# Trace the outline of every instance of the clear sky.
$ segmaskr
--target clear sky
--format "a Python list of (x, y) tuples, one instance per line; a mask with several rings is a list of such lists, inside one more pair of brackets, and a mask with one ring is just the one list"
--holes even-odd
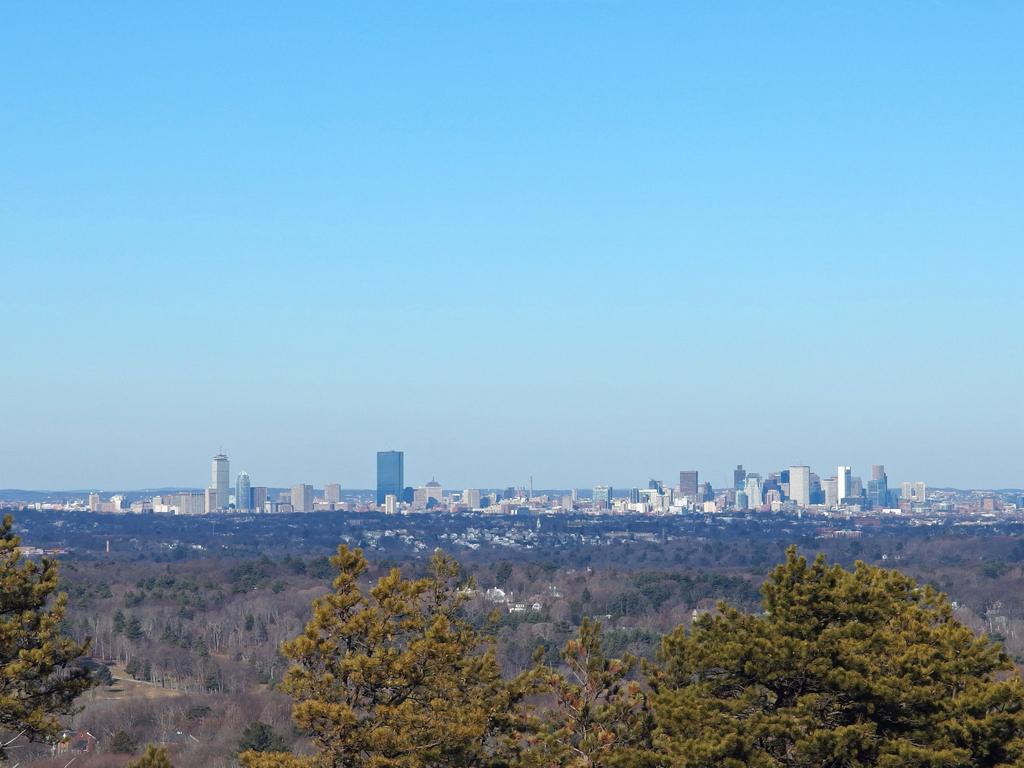
[(869, 463), (886, 463), (892, 481), (920, 479), (935, 485), (1022, 486), (1022, 279), (1024, 275), (1024, 4), (1017, 2), (711, 3), (548, 0), (262, 4), (238, 3), (6, 3), (0, 6), (0, 382), (0, 487), (46, 488), (205, 485), (211, 456), (221, 448), (259, 484), (373, 485), (375, 450), (404, 448), (409, 483), (436, 478), (447, 487), (512, 485), (643, 485), (650, 476), (674, 482), (683, 467), (722, 485), (737, 462), (762, 472), (801, 462), (826, 476), (841, 462), (869, 478)]

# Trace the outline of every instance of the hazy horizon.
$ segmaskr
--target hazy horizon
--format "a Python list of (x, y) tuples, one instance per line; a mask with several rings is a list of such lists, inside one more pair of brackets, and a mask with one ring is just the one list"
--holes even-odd
[(596, 1), (273, 7), (245, 4), (9, 6), (1, 17), (0, 276), (6, 314), (0, 335), (5, 373), (0, 390), (0, 488), (131, 488), (208, 483), (210, 458), (221, 446), (260, 485), (339, 481), (344, 487), (373, 487), (376, 450), (405, 449), (407, 481), (504, 485), (636, 486), (652, 476), (674, 484), (684, 468), (721, 487), (737, 463), (761, 473), (800, 463), (827, 477), (842, 463), (866, 479), (873, 463), (885, 463), (891, 483), (919, 479), (936, 486), (998, 488), (1024, 485), (1020, 465), (1022, 351), (1018, 289), (1024, 274), (1024, 129), (1022, 5), (626, 4)]

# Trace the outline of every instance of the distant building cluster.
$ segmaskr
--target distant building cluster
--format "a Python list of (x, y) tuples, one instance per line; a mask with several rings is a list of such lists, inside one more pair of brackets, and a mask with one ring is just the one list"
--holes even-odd
[(327, 483), (320, 494), (309, 484), (298, 484), (286, 489), (272, 489), (266, 486), (253, 485), (249, 473), (244, 471), (238, 473), (233, 488), (230, 479), (230, 461), (226, 454), (220, 453), (212, 458), (210, 485), (203, 491), (178, 491), (136, 500), (127, 505), (124, 495), (114, 495), (104, 502), (96, 492), (89, 495), (87, 505), (88, 511), (108, 513), (145, 513), (197, 515), (225, 512), (266, 513), (282, 513), (345, 510), (349, 506), (342, 501), (341, 485), (337, 483)]
[(872, 465), (871, 479), (866, 485), (860, 476), (853, 476), (851, 466), (839, 465), (834, 476), (823, 478), (805, 465), (793, 465), (788, 468), (762, 476), (758, 473), (748, 472), (740, 465), (733, 471), (734, 487), (717, 497), (724, 504), (735, 510), (781, 510), (785, 508), (808, 509), (817, 508), (827, 510), (848, 509), (852, 511), (883, 510), (887, 509), (897, 511), (911, 511), (908, 505), (924, 506), (926, 496), (924, 483), (903, 484), (919, 489), (920, 493), (911, 499), (890, 489), (884, 465)]
[(40, 508), (83, 509), (99, 513), (147, 513), (189, 515), (236, 512), (277, 514), (328, 511), (378, 511), (390, 515), (426, 512), (517, 514), (523, 512), (648, 515), (764, 513), (861, 514), (921, 516), (937, 512), (997, 512), (1024, 508), (1024, 499), (1008, 499), (1005, 494), (974, 492), (973, 497), (945, 490), (931, 492), (923, 481), (902, 482), (898, 487), (891, 487), (883, 464), (873, 465), (867, 482), (847, 465), (839, 465), (831, 476), (823, 477), (804, 464), (762, 474), (738, 465), (732, 473), (732, 487), (718, 488), (700, 480), (698, 469), (681, 470), (675, 485), (651, 478), (645, 487), (618, 489), (603, 483), (590, 488), (534, 493), (532, 485), (497, 489), (446, 490), (434, 479), (418, 487), (405, 485), (405, 453), (394, 449), (376, 453), (376, 492), (342, 492), (341, 483), (327, 483), (321, 488), (303, 482), (284, 489), (255, 485), (247, 471), (238, 472), (232, 487), (229, 458), (223, 451), (212, 458), (209, 486), (203, 490), (181, 490), (149, 496), (114, 494), (102, 499), (99, 493), (89, 493), (87, 501), (41, 504)]

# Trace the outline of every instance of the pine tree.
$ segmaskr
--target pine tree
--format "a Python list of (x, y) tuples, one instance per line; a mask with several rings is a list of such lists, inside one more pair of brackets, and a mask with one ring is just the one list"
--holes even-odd
[(125, 672), (134, 680), (138, 680), (142, 669), (142, 664), (137, 657), (134, 657), (129, 660), (125, 666)]
[(118, 754), (129, 754), (135, 751), (135, 742), (127, 732), (118, 730), (114, 735), (111, 741), (110, 748), (110, 752)]
[[(360, 550), (341, 546), (331, 562), (339, 572), (333, 583), (333, 591), (314, 603), (314, 615), (302, 634), (282, 647), (293, 663), (280, 687), (294, 698), (293, 716), (300, 729), (309, 735), (317, 750), (312, 765), (336, 768), (452, 768), (488, 765), (514, 709), (513, 690), (502, 680), (490, 641), (460, 617), (464, 598), (457, 590), (458, 564), (437, 552), (424, 579), (406, 579), (395, 568), (366, 592), (358, 584), (368, 565)], [(242, 754), (243, 762), (250, 767), (297, 765), (296, 757)]]
[(288, 748), (285, 739), (268, 724), (261, 721), (255, 721), (248, 724), (241, 735), (238, 752), (282, 752)]
[(1024, 759), (1024, 689), (1010, 661), (990, 639), (978, 637), (955, 620), (945, 597), (901, 574), (858, 563), (852, 572), (826, 563), (821, 555), (810, 565), (790, 547), (785, 562), (774, 570), (762, 588), (764, 614), (751, 617), (723, 604), (716, 615), (703, 615), (689, 635), (679, 628), (663, 640), (662, 665), (651, 677), (656, 725), (655, 750), (633, 754), (636, 764), (737, 768), (756, 767), (881, 766), (885, 768), (939, 766), (989, 767), (1019, 765)]
[(136, 616), (132, 615), (128, 620), (124, 632), (126, 637), (130, 640), (136, 642), (142, 640), (145, 636), (145, 634), (141, 620)]
[[(58, 584), (58, 564), (53, 560), (45, 558), (37, 563), (22, 557), (19, 551), (19, 539), (13, 532), (13, 519), (7, 515), (0, 526), (0, 729), (36, 740), (54, 736), (60, 729), (59, 715), (73, 713), (75, 698), (95, 684), (87, 669), (74, 662), (88, 652), (88, 642), (80, 645), (62, 634), (61, 627), (67, 600), (66, 593), (54, 594)], [(6, 756), (0, 744), (0, 760)]]
[(539, 692), (546, 693), (544, 708), (538, 714), (534, 737), (518, 762), (523, 766), (562, 766), (574, 768), (598, 768), (615, 764), (618, 756), (627, 746), (645, 746), (650, 733), (650, 723), (644, 694), (639, 682), (630, 677), (638, 662), (627, 654), (621, 659), (608, 659), (603, 652), (601, 624), (584, 617), (577, 637), (569, 640), (560, 654), (562, 671), (537, 666), (534, 673)]
[(153, 745), (148, 745), (145, 753), (137, 759), (127, 764), (124, 768), (174, 768), (164, 747), (157, 747)]

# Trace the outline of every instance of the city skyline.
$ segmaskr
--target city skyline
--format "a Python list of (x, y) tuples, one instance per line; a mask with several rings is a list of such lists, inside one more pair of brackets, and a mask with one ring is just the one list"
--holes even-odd
[[(429, 473), (430, 481), (407, 481), (405, 474), (405, 450), (376, 451), (376, 473), (373, 484), (340, 483), (337, 477), (316, 483), (266, 483), (253, 486), (251, 474), (245, 469), (232, 475), (229, 455), (222, 450), (211, 458), (211, 481), (205, 486), (166, 483), (143, 486), (111, 486), (87, 485), (80, 487), (16, 488), (8, 486), (7, 490), (42, 491), (122, 490), (169, 489), (177, 488), (198, 490), (203, 494), (205, 511), (227, 508), (229, 495), (239, 509), (253, 501), (251, 494), (258, 491), (263, 494), (262, 501), (266, 501), (266, 491), (270, 488), (287, 491), (291, 499), (300, 494), (304, 502), (292, 504), (308, 511), (314, 489), (324, 491), (328, 501), (338, 501), (342, 490), (373, 491), (377, 505), (382, 505), (389, 494), (402, 503), (405, 492), (438, 484), (436, 473)], [(990, 490), (1012, 489), (1018, 486), (973, 486), (935, 485), (925, 480), (900, 480), (891, 485), (884, 464), (871, 464), (869, 473), (856, 474), (857, 466), (839, 465), (818, 472), (812, 465), (782, 465), (761, 467), (739, 464), (731, 470), (732, 482), (712, 482), (700, 479), (702, 470), (680, 470), (669, 474), (669, 478), (678, 478), (678, 482), (656, 478), (647, 480), (647, 488), (671, 488), (691, 500), (702, 493), (704, 488), (720, 491), (724, 489), (751, 491), (750, 481), (754, 481), (753, 494), (760, 494), (761, 483), (768, 476), (782, 477), (788, 488), (792, 477), (792, 492), (787, 496), (803, 505), (809, 502), (811, 483), (832, 483), (836, 501), (855, 496), (875, 497), (881, 505), (886, 492), (901, 484), (905, 490), (909, 486)], [(537, 491), (604, 488), (610, 495), (616, 487), (623, 496), (643, 486), (636, 481), (609, 483), (600, 478), (582, 483), (554, 483), (537, 487)], [(514, 487), (532, 494), (535, 485), (531, 475), (527, 482), (471, 483), (447, 483), (445, 488), (506, 490)]]
[(247, 471), (237, 473), (235, 495), (222, 499), (230, 458), (222, 451), (212, 458), (211, 482), (206, 489), (141, 489), (102, 494), (98, 489), (35, 499), (0, 492), (0, 506), (9, 509), (25, 503), (39, 511), (132, 514), (210, 515), (214, 513), (285, 514), (382, 512), (386, 515), (428, 512), (512, 515), (523, 513), (662, 516), (669, 515), (720, 515), (728, 522), (733, 514), (806, 514), (849, 520), (852, 515), (878, 519), (913, 518), (929, 526), (943, 520), (973, 521), (976, 517), (1012, 519), (1024, 509), (1024, 498), (1019, 489), (998, 489), (934, 487), (921, 480), (890, 481), (884, 464), (871, 464), (869, 481), (848, 465), (838, 465), (830, 478), (828, 471), (813, 472), (807, 464), (756, 472), (740, 463), (734, 468), (732, 485), (717, 488), (699, 480), (699, 470), (680, 469), (676, 487), (656, 478), (622, 488), (603, 483), (589, 487), (535, 488), (534, 483), (496, 487), (447, 487), (435, 479), (425, 483), (404, 485), (405, 452), (393, 450), (377, 451), (377, 487), (343, 489), (341, 483), (298, 483), (285, 488), (254, 485)]
[(3, 297), (0, 487), (196, 485), (196, 457), (230, 445), (253, 476), (284, 484), (324, 477), (372, 487), (377, 446), (398, 445), (423, 460), (408, 472), (488, 485), (534, 477), (537, 484), (625, 483), (690, 467), (720, 485), (733, 464), (866, 467), (883, 459), (902, 476), (962, 487), (1021, 486), (1024, 359), (1014, 287), (1024, 279), (1024, 157), (1020, 4), (793, 4), (437, 3), (413, 7), (314, 3), (309, 12), (229, 3), (212, 6), (10, 7), (0, 28), (5, 141), (0, 149), (0, 281)]

